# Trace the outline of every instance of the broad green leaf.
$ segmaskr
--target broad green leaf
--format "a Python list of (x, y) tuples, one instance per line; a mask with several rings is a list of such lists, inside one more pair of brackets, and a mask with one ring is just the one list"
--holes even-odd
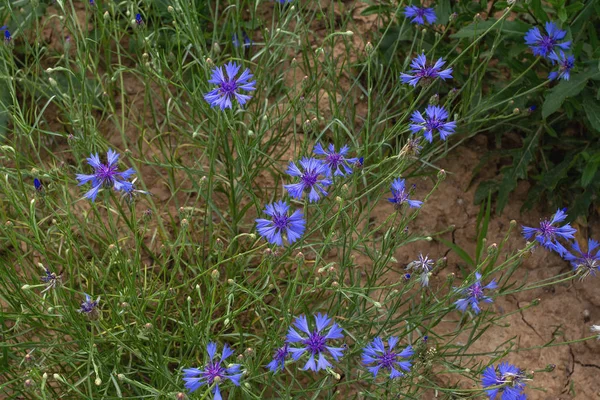
[(450, 0), (439, 0), (435, 9), (436, 14), (437, 18), (437, 22), (436, 23), (444, 25), (448, 23), (449, 19), (449, 15), (450, 16), (452, 12), (451, 7)]
[(586, 96), (584, 101), (582, 103), (584, 109), (588, 120), (590, 124), (596, 131), (600, 132), (600, 104), (591, 96)]
[(560, 83), (546, 93), (545, 100), (542, 107), (542, 115), (544, 119), (559, 109), (562, 105), (566, 98), (578, 95), (583, 90), (587, 83), (587, 81), (596, 75), (600, 75), (597, 69), (585, 72), (571, 77), (570, 81), (561, 80)]
[(587, 187), (592, 181), (597, 171), (600, 164), (596, 162), (590, 162), (592, 163), (587, 163), (584, 169), (583, 170), (581, 180), (581, 184), (583, 187)]

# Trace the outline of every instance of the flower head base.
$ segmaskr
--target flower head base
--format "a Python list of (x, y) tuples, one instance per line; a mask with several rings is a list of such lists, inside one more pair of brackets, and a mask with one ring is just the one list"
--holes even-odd
[(437, 19), (435, 12), (432, 8), (427, 8), (423, 7), (423, 8), (411, 5), (406, 7), (404, 13), (407, 18), (412, 18), (411, 22), (412, 22), (418, 25), (424, 25), (426, 20), (428, 24), (433, 24)]
[(428, 65), (425, 54), (421, 54), (414, 59), (411, 63), (412, 70), (409, 70), (413, 75), (402, 73), (400, 77), (403, 83), (407, 83), (414, 87), (421, 81), (421, 85), (429, 85), (435, 78), (447, 79), (452, 78), (452, 68), (448, 68), (444, 70), (441, 69), (446, 62), (441, 58), (439, 58), (434, 65)]
[(319, 200), (321, 195), (325, 196), (328, 194), (323, 188), (333, 183), (327, 177), (330, 172), (328, 165), (319, 160), (312, 158), (303, 158), (299, 163), (302, 168), (301, 170), (292, 160), (286, 172), (291, 176), (300, 178), (298, 183), (284, 185), (292, 198), (301, 199), (304, 193), (308, 193), (309, 202), (315, 202)]
[(276, 372), (279, 370), (283, 370), (285, 366), (285, 359), (290, 355), (289, 346), (287, 343), (284, 346), (276, 350), (273, 359), (266, 367), (272, 372)]
[(519, 368), (506, 362), (504, 362), (499, 365), (497, 369), (492, 365), (486, 368), (483, 373), (482, 380), (482, 385), (484, 388), (491, 388), (486, 390), (486, 391), (490, 400), (494, 400), (499, 393), (501, 393), (501, 400), (516, 400), (522, 398), (525, 385), (525, 375)]
[(544, 220), (540, 222), (539, 228), (528, 227), (522, 226), (523, 236), (528, 240), (534, 237), (543, 246), (548, 249), (555, 251), (561, 255), (565, 254), (567, 251), (558, 241), (560, 238), (568, 240), (574, 238), (575, 229), (571, 227), (568, 223), (561, 226), (556, 226), (554, 225), (565, 220), (567, 216), (566, 209), (559, 209), (552, 217), (550, 220)]
[(549, 74), (548, 79), (553, 80), (558, 79), (562, 79), (568, 81), (570, 78), (570, 70), (574, 67), (575, 59), (573, 55), (566, 56), (564, 52), (561, 49), (558, 54), (556, 51), (551, 53), (548, 58), (554, 62), (558, 63), (558, 71), (553, 71)]
[(406, 190), (405, 184), (405, 180), (400, 178), (396, 178), (392, 183), (391, 187), (392, 197), (387, 199), (394, 204), (396, 209), (400, 209), (403, 203), (408, 204), (410, 208), (420, 208), (422, 204), (422, 201), (412, 200), (409, 198), (410, 194), (408, 190)]
[(302, 336), (292, 327), (289, 328), (287, 336), (287, 342), (291, 344), (296, 344), (302, 346), (298, 348), (290, 346), (289, 350), (294, 361), (298, 361), (304, 353), (309, 353), (309, 358), (303, 369), (317, 371), (331, 367), (333, 365), (325, 358), (326, 350), (336, 362), (343, 354), (344, 348), (332, 347), (327, 345), (328, 340), (343, 339), (342, 329), (335, 323), (332, 324), (327, 333), (325, 333), (325, 328), (333, 321), (325, 314), (318, 314), (314, 316), (316, 328), (311, 331), (306, 318), (304, 315), (296, 318), (293, 325), (308, 336)]
[(99, 314), (97, 307), (99, 303), (100, 299), (100, 297), (98, 297), (95, 301), (91, 299), (91, 297), (87, 294), (85, 294), (85, 301), (81, 303), (81, 306), (79, 310), (76, 310), (79, 312), (85, 314), (92, 319), (96, 319), (98, 316), (98, 312)]
[(412, 123), (410, 126), (411, 133), (417, 133), (423, 130), (425, 131), (423, 135), (430, 143), (433, 141), (433, 135), (439, 131), (440, 139), (444, 140), (455, 131), (456, 125), (455, 121), (445, 122), (448, 118), (448, 113), (444, 107), (430, 105), (426, 108), (425, 117), (418, 111), (414, 111), (411, 118)]
[(245, 69), (239, 77), (236, 77), (241, 67), (233, 62), (231, 62), (225, 65), (225, 75), (221, 67), (215, 67), (212, 72), (212, 77), (208, 82), (212, 84), (218, 85), (218, 87), (207, 93), (204, 97), (207, 102), (213, 107), (218, 106), (222, 110), (228, 108), (232, 108), (232, 100), (236, 99), (240, 106), (244, 106), (252, 97), (249, 95), (240, 93), (240, 90), (249, 91), (255, 91), (255, 87), (256, 81), (250, 79), (253, 77), (249, 69)]
[(553, 22), (546, 22), (545, 26), (547, 35), (542, 34), (539, 27), (534, 27), (528, 31), (524, 38), (526, 43), (532, 50), (534, 55), (538, 56), (547, 57), (558, 48), (564, 50), (568, 50), (570, 46), (570, 41), (559, 43), (558, 42), (564, 39), (567, 32), (559, 29)]
[(590, 238), (588, 242), (587, 252), (583, 252), (576, 241), (572, 244), (573, 252), (566, 251), (563, 255), (564, 259), (570, 262), (577, 274), (579, 274), (581, 279), (584, 279), (589, 276), (595, 276), (600, 268), (600, 251), (598, 242)]
[(433, 259), (429, 259), (427, 254), (425, 257), (421, 254), (419, 254), (419, 258), (409, 263), (405, 269), (408, 270), (412, 270), (416, 273), (420, 273), (420, 279), (422, 287), (428, 286), (430, 273), (434, 266), (435, 261)]
[(127, 181), (136, 171), (131, 168), (123, 172), (119, 172), (117, 166), (119, 154), (110, 149), (107, 151), (107, 164), (101, 164), (98, 154), (92, 154), (87, 160), (88, 164), (94, 168), (94, 173), (90, 175), (78, 174), (76, 176), (80, 186), (91, 181), (92, 187), (84, 196), (92, 201), (94, 201), (98, 194), (100, 189), (112, 187), (116, 191), (127, 191), (131, 190), (132, 183)]
[(270, 216), (272, 219), (256, 219), (258, 232), (262, 236), (270, 243), (283, 247), (283, 239), (282, 235), (284, 232), (289, 244), (293, 243), (299, 239), (303, 234), (305, 230), (305, 221), (302, 213), (298, 210), (294, 211), (291, 216), (288, 216), (289, 206), (285, 201), (281, 201), (266, 205), (264, 213)]
[(412, 356), (414, 352), (411, 346), (406, 347), (405, 349), (399, 352), (394, 351), (398, 341), (397, 337), (392, 336), (388, 340), (388, 349), (386, 349), (383, 341), (380, 337), (376, 337), (372, 342), (363, 349), (362, 360), (365, 365), (376, 364), (366, 368), (376, 377), (380, 369), (390, 371), (390, 380), (404, 375), (398, 369), (409, 371), (411, 366), (411, 362), (401, 360)]
[(329, 175), (333, 174), (335, 176), (344, 176), (352, 173), (352, 166), (358, 162), (358, 158), (346, 158), (346, 156), (349, 151), (349, 147), (345, 144), (337, 153), (333, 144), (329, 144), (326, 151), (319, 142), (314, 146), (313, 153), (317, 155), (325, 156), (325, 160), (324, 162), (329, 168)]
[(493, 279), (488, 285), (482, 286), (481, 281), (481, 274), (477, 271), (475, 274), (476, 281), (470, 287), (463, 289), (459, 289), (459, 293), (466, 296), (466, 298), (459, 299), (454, 303), (459, 310), (465, 312), (470, 305), (475, 314), (479, 314), (481, 310), (479, 307), (479, 302), (482, 301), (486, 303), (490, 303), (494, 301), (489, 297), (484, 295), (484, 290), (497, 288), (497, 284)]
[(224, 345), (222, 353), (218, 360), (215, 362), (217, 347), (216, 343), (210, 342), (207, 346), (207, 351), (209, 359), (203, 369), (195, 368), (188, 368), (183, 370), (185, 386), (190, 392), (194, 392), (203, 385), (214, 385), (213, 392), (215, 400), (221, 400), (222, 398), (220, 391), (219, 384), (229, 379), (234, 385), (239, 386), (242, 374), (240, 371), (240, 365), (234, 364), (227, 367), (223, 366), (223, 361), (235, 353), (230, 349), (228, 345)]
[[(54, 289), (58, 287), (62, 284), (62, 278), (61, 274), (57, 274), (53, 272), (52, 273), (49, 269), (45, 268), (45, 275), (41, 277), (40, 278), (41, 281), (46, 284), (46, 288), (41, 292), (43, 293), (49, 290)], [(83, 305), (82, 303), (82, 307), (83, 309)]]

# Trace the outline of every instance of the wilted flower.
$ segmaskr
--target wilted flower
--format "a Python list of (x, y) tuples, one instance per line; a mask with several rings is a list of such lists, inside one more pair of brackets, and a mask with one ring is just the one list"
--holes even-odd
[(429, 274), (432, 269), (434, 265), (434, 260), (428, 258), (428, 255), (424, 256), (421, 254), (419, 254), (419, 259), (411, 262), (407, 265), (406, 270), (412, 270), (416, 272), (416, 273), (420, 273), (420, 280), (423, 287), (428, 286), (429, 280)]
[(119, 155), (110, 148), (107, 153), (107, 164), (101, 164), (98, 154), (92, 154), (87, 160), (88, 164), (94, 168), (94, 174), (89, 175), (81, 174), (77, 174), (76, 177), (80, 186), (91, 181), (93, 187), (83, 196), (93, 201), (97, 198), (98, 193), (101, 188), (108, 188), (112, 186), (116, 191), (130, 191), (132, 184), (126, 180), (134, 174), (135, 170), (131, 168), (123, 172), (118, 171), (117, 166)]
[(207, 346), (207, 351), (209, 359), (203, 369), (193, 368), (188, 368), (183, 370), (184, 375), (185, 387), (192, 392), (204, 385), (210, 385), (215, 384), (213, 389), (214, 399), (218, 400), (222, 399), (220, 391), (219, 384), (229, 379), (234, 385), (239, 386), (242, 374), (240, 371), (240, 365), (234, 364), (227, 367), (223, 366), (223, 362), (234, 353), (227, 344), (224, 345), (222, 353), (218, 361), (214, 361), (216, 356), (217, 346), (215, 342), (210, 342)]
[(418, 25), (424, 25), (426, 20), (428, 24), (433, 24), (437, 18), (435, 12), (432, 8), (419, 7), (411, 5), (406, 7), (404, 13), (407, 18), (412, 18), (412, 22)]
[(582, 251), (578, 243), (575, 240), (572, 245), (573, 252), (567, 251), (562, 255), (564, 259), (570, 262), (576, 272), (581, 274), (582, 279), (590, 275), (594, 276), (600, 267), (600, 249), (598, 249), (599, 243), (591, 238), (588, 241), (587, 252)]
[(405, 185), (405, 180), (401, 178), (396, 178), (392, 183), (391, 187), (392, 197), (387, 199), (392, 203), (394, 203), (396, 209), (400, 208), (402, 204), (406, 203), (412, 208), (420, 208), (422, 204), (422, 201), (414, 200), (409, 199), (410, 192), (406, 190)]
[(482, 286), (481, 281), (482, 276), (478, 271), (475, 274), (476, 282), (467, 288), (459, 289), (458, 292), (467, 297), (458, 300), (454, 303), (460, 311), (465, 312), (470, 305), (475, 314), (480, 314), (479, 302), (482, 301), (488, 303), (494, 302), (490, 297), (484, 295), (484, 290), (497, 288), (497, 284), (493, 279), (487, 286)]
[(305, 230), (305, 221), (302, 213), (298, 210), (294, 211), (291, 216), (288, 216), (289, 205), (285, 201), (281, 201), (266, 205), (264, 212), (272, 218), (270, 219), (256, 219), (257, 225), (257, 230), (268, 242), (279, 246), (283, 246), (283, 241), (282, 234), (285, 233), (288, 243), (293, 243), (299, 239), (303, 234)]
[(53, 289), (61, 285), (62, 281), (62, 276), (53, 272), (52, 273), (49, 269), (45, 268), (45, 275), (41, 277), (40, 276), (40, 280), (46, 284), (46, 288), (41, 292), (43, 293), (51, 289)]
[(414, 352), (411, 346), (407, 346), (403, 351), (395, 352), (394, 350), (398, 342), (398, 337), (391, 336), (388, 340), (388, 349), (385, 348), (385, 345), (381, 337), (377, 337), (368, 345), (363, 349), (362, 360), (365, 365), (376, 364), (373, 366), (368, 366), (367, 369), (376, 377), (380, 369), (386, 370), (390, 371), (390, 380), (404, 375), (398, 369), (409, 371), (411, 366), (411, 362), (407, 360), (401, 360), (412, 356)]
[[(342, 329), (335, 323), (332, 324), (327, 333), (324, 332), (325, 328), (333, 321), (325, 314), (318, 313), (315, 317), (315, 321), (316, 329), (310, 330), (305, 315), (295, 318), (294, 326), (309, 337), (303, 337), (292, 327), (288, 328), (287, 343), (301, 345), (302, 347), (298, 348), (290, 347), (289, 349), (293, 358), (296, 362), (304, 353), (309, 352), (309, 358), (303, 369), (317, 371), (333, 366), (325, 357), (325, 350), (337, 361), (343, 354), (344, 348), (332, 347), (327, 345), (328, 340), (343, 339)], [(317, 356), (318, 360), (314, 361)]]
[(313, 158), (303, 158), (299, 163), (303, 170), (299, 169), (297, 165), (292, 161), (289, 165), (286, 173), (291, 176), (300, 178), (299, 183), (284, 185), (292, 198), (301, 199), (304, 192), (308, 193), (309, 202), (315, 202), (319, 200), (321, 195), (326, 196), (327, 192), (323, 188), (332, 184), (331, 180), (325, 178), (329, 173), (329, 167), (321, 161)]
[(239, 92), (240, 90), (249, 91), (255, 91), (255, 87), (256, 81), (250, 80), (253, 76), (247, 67), (237, 79), (236, 77), (241, 67), (234, 62), (230, 62), (224, 66), (227, 78), (223, 72), (222, 67), (215, 67), (212, 72), (212, 77), (208, 82), (212, 84), (218, 85), (218, 87), (204, 95), (205, 100), (213, 107), (219, 106), (222, 111), (226, 108), (232, 108), (232, 100), (235, 98), (241, 106), (245, 105), (247, 101), (251, 99), (250, 95), (243, 94)]
[(352, 173), (352, 167), (358, 160), (358, 158), (346, 158), (346, 156), (349, 151), (349, 147), (345, 144), (337, 153), (333, 144), (329, 144), (326, 151), (319, 142), (314, 146), (313, 153), (317, 155), (325, 156), (325, 160), (324, 163), (329, 167), (330, 173), (336, 176), (342, 176)]
[(277, 372), (278, 369), (283, 371), (285, 364), (285, 359), (290, 355), (289, 346), (287, 343), (284, 346), (276, 350), (273, 359), (267, 366), (268, 369), (273, 372)]
[(559, 209), (552, 217), (550, 220), (544, 220), (540, 222), (539, 228), (537, 228), (522, 226), (523, 232), (523, 236), (528, 240), (534, 237), (541, 245), (562, 255), (568, 251), (557, 241), (561, 238), (568, 240), (574, 238), (575, 229), (571, 227), (568, 223), (561, 226), (556, 226), (554, 225), (565, 220), (567, 216), (566, 209)]
[(516, 400), (520, 398), (525, 387), (525, 377), (522, 371), (517, 367), (506, 362), (504, 362), (499, 365), (497, 369), (492, 365), (486, 368), (483, 373), (482, 380), (482, 387), (491, 389), (485, 389), (490, 400), (494, 400), (499, 393), (501, 393), (501, 400)]
[(452, 121), (446, 122), (448, 114), (444, 107), (430, 105), (426, 108), (425, 117), (418, 111), (414, 111), (411, 118), (412, 123), (410, 126), (411, 133), (417, 133), (423, 130), (425, 131), (423, 135), (430, 143), (433, 141), (433, 134), (439, 131), (440, 139), (445, 140), (450, 134), (454, 133), (456, 126), (456, 122)]
[(549, 73), (548, 79), (553, 80), (557, 79), (562, 79), (568, 81), (570, 78), (570, 72), (574, 65), (575, 59), (573, 55), (566, 56), (561, 49), (558, 53), (555, 51), (550, 54), (548, 58), (554, 62), (558, 63), (558, 71), (553, 71)]
[(527, 33), (524, 38), (526, 43), (532, 50), (534, 55), (548, 57), (557, 47), (563, 50), (568, 50), (570, 46), (570, 41), (559, 43), (559, 41), (564, 39), (567, 32), (559, 29), (555, 23), (551, 22), (546, 22), (545, 26), (547, 35), (542, 34), (539, 27), (532, 27)]
[(407, 83), (412, 86), (416, 86), (422, 78), (423, 80), (423, 84), (427, 84), (439, 77), (444, 80), (447, 79), (452, 78), (452, 68), (448, 68), (444, 70), (440, 70), (446, 62), (441, 58), (439, 58), (434, 65), (427, 65), (425, 54), (421, 54), (414, 59), (411, 63), (412, 70), (409, 71), (414, 75), (402, 73), (400, 77), (403, 83)]

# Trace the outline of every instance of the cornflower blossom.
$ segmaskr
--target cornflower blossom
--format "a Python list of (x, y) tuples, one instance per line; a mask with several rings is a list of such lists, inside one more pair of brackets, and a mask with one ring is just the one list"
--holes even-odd
[(276, 350), (273, 359), (266, 367), (272, 372), (276, 372), (279, 370), (283, 370), (285, 365), (285, 360), (290, 354), (289, 348), (289, 344), (285, 343), (287, 344)]
[(554, 226), (567, 218), (566, 209), (559, 209), (552, 217), (550, 220), (544, 220), (540, 222), (539, 228), (537, 228), (522, 226), (523, 236), (528, 240), (534, 237), (541, 245), (548, 249), (555, 251), (561, 255), (565, 254), (567, 251), (557, 240), (561, 238), (566, 240), (573, 239), (576, 229), (572, 228), (568, 223), (561, 226)]
[(269, 243), (283, 246), (283, 239), (282, 234), (285, 233), (288, 243), (293, 243), (299, 239), (304, 233), (306, 223), (300, 210), (294, 211), (290, 217), (288, 212), (290, 207), (286, 202), (281, 201), (266, 205), (264, 213), (271, 217), (271, 219), (256, 219), (257, 226), (257, 230)]
[(92, 187), (84, 196), (92, 201), (96, 198), (101, 188), (108, 188), (112, 186), (116, 191), (130, 191), (132, 188), (132, 183), (126, 180), (134, 174), (135, 170), (131, 168), (123, 172), (118, 171), (117, 166), (119, 154), (109, 148), (107, 155), (107, 164), (101, 164), (98, 154), (92, 154), (87, 160), (88, 164), (94, 168), (94, 173), (89, 175), (83, 174), (77, 174), (76, 178), (79, 182), (79, 186), (91, 181)]
[(420, 274), (419, 280), (421, 281), (422, 287), (428, 286), (429, 282), (430, 271), (433, 269), (434, 263), (433, 259), (428, 258), (428, 255), (424, 256), (420, 253), (418, 260), (415, 260), (409, 263), (405, 269), (408, 270), (412, 270)]
[(140, 15), (142, 14), (137, 13), (135, 17), (135, 22), (137, 26), (141, 26), (144, 25), (144, 21), (142, 16)]
[(325, 157), (324, 163), (328, 166), (330, 176), (333, 171), (333, 176), (343, 176), (353, 173), (352, 166), (358, 162), (358, 158), (346, 158), (346, 156), (349, 151), (349, 147), (346, 145), (342, 146), (340, 150), (337, 153), (333, 144), (329, 144), (326, 151), (321, 144), (317, 143), (313, 149), (313, 153)]
[(62, 277), (59, 273), (58, 275), (55, 273), (50, 271), (49, 269), (45, 268), (45, 275), (41, 277), (40, 278), (41, 281), (46, 284), (46, 288), (40, 293), (43, 293), (49, 290), (56, 288), (60, 286), (62, 282)]
[(546, 22), (545, 27), (547, 35), (542, 34), (539, 27), (534, 27), (529, 30), (524, 37), (526, 43), (532, 50), (534, 55), (538, 56), (547, 57), (554, 51), (555, 51), (557, 47), (563, 50), (568, 50), (572, 42), (568, 41), (561, 43), (557, 43), (565, 38), (567, 32), (559, 29), (555, 23), (551, 22)]
[(250, 95), (240, 93), (240, 90), (249, 91), (254, 91), (256, 82), (257, 81), (251, 80), (253, 76), (247, 67), (240, 76), (236, 78), (241, 66), (234, 62), (231, 62), (225, 65), (225, 76), (222, 67), (215, 67), (212, 72), (212, 77), (208, 82), (212, 84), (218, 85), (218, 87), (205, 94), (204, 99), (213, 107), (218, 106), (222, 110), (228, 108), (232, 108), (232, 100), (235, 98), (242, 107), (251, 99)]
[(485, 389), (490, 400), (494, 400), (499, 393), (501, 393), (500, 400), (515, 400), (522, 398), (525, 385), (525, 377), (523, 372), (517, 367), (506, 362), (500, 363), (497, 369), (492, 365), (486, 368), (483, 373), (482, 380), (482, 385), (484, 389), (490, 387), (490, 389)]
[(424, 129), (423, 137), (431, 143), (433, 140), (433, 134), (439, 131), (440, 139), (444, 140), (455, 131), (456, 126), (456, 122), (452, 121), (446, 122), (448, 118), (448, 113), (444, 107), (429, 105), (425, 111), (425, 117), (418, 111), (414, 111), (411, 118), (412, 124), (410, 125), (410, 129), (414, 135)]
[(391, 187), (392, 197), (387, 199), (394, 204), (396, 209), (400, 209), (403, 203), (407, 203), (410, 208), (420, 208), (423, 202), (416, 200), (412, 200), (409, 198), (410, 194), (408, 190), (406, 190), (405, 184), (405, 180), (401, 178), (397, 178), (392, 182)]
[(558, 54), (556, 51), (551, 53), (548, 58), (554, 62), (558, 63), (558, 71), (553, 71), (548, 75), (548, 79), (553, 80), (558, 79), (562, 79), (568, 81), (570, 78), (570, 70), (574, 67), (575, 59), (573, 55), (566, 56), (564, 52), (561, 49)]
[[(243, 48), (245, 49), (250, 47), (252, 42), (246, 32), (242, 30)], [(236, 34), (235, 32), (232, 37), (232, 43), (235, 48), (239, 48), (240, 47), (240, 43), (237, 32)]]
[(43, 192), (44, 188), (42, 183), (41, 182), (38, 178), (34, 178), (34, 187), (37, 192)]
[(481, 280), (482, 275), (477, 271), (475, 274), (476, 282), (467, 288), (459, 289), (459, 293), (467, 297), (458, 300), (454, 303), (459, 310), (465, 312), (470, 305), (475, 314), (479, 314), (481, 310), (479, 306), (479, 301), (490, 303), (494, 301), (489, 297), (484, 295), (484, 290), (489, 290), (497, 288), (497, 284), (494, 279), (488, 284), (482, 287)]
[(325, 357), (325, 350), (337, 361), (343, 355), (344, 347), (332, 347), (327, 345), (328, 340), (343, 339), (342, 329), (334, 322), (325, 334), (324, 329), (331, 323), (332, 319), (328, 318), (327, 314), (318, 313), (314, 316), (315, 320), (316, 329), (310, 331), (306, 317), (303, 315), (295, 319), (293, 325), (308, 337), (301, 336), (293, 327), (288, 328), (287, 341), (290, 344), (297, 344), (303, 347), (290, 347), (289, 350), (294, 361), (298, 361), (304, 353), (310, 353), (309, 358), (302, 370), (319, 371), (333, 366)]
[(79, 310), (76, 310), (79, 312), (87, 315), (90, 317), (96, 317), (98, 313), (97, 307), (100, 300), (100, 296), (96, 300), (92, 300), (91, 296), (87, 294), (85, 294), (85, 301), (82, 302)]
[(576, 272), (581, 274), (581, 279), (583, 279), (590, 275), (595, 276), (600, 267), (600, 249), (598, 249), (599, 243), (591, 238), (588, 241), (587, 252), (583, 252), (577, 242), (573, 242), (572, 246), (573, 252), (566, 251), (563, 256), (564, 259), (570, 262)]
[(376, 364), (373, 366), (368, 366), (367, 369), (376, 377), (380, 369), (386, 370), (390, 371), (390, 380), (404, 375), (399, 369), (405, 371), (409, 371), (411, 366), (411, 362), (407, 360), (401, 360), (411, 357), (414, 353), (412, 347), (408, 346), (400, 352), (395, 352), (394, 350), (398, 342), (398, 337), (391, 336), (388, 340), (388, 349), (385, 348), (385, 345), (381, 337), (377, 337), (363, 349), (362, 357), (362, 361), (365, 365)]
[(207, 346), (207, 351), (209, 359), (203, 369), (195, 368), (188, 368), (183, 370), (184, 375), (183, 379), (185, 383), (185, 387), (192, 393), (204, 385), (211, 385), (215, 384), (213, 390), (213, 395), (215, 400), (222, 400), (219, 384), (229, 379), (234, 385), (239, 386), (242, 374), (240, 371), (240, 365), (234, 364), (224, 367), (223, 362), (234, 353), (226, 343), (218, 361), (214, 361), (216, 356), (217, 346), (215, 342), (210, 342)]
[(298, 183), (284, 185), (292, 198), (301, 199), (304, 192), (308, 193), (309, 202), (315, 202), (320, 199), (320, 195), (327, 196), (327, 192), (323, 188), (330, 185), (333, 182), (326, 177), (330, 174), (328, 165), (321, 161), (314, 158), (308, 158), (304, 157), (299, 163), (302, 168), (302, 171), (292, 160), (290, 163), (286, 172), (288, 175), (301, 178)]
[(4, 38), (5, 44), (10, 44), (12, 40), (12, 36), (7, 26), (2, 26), (1, 28), (0, 26), (0, 31), (3, 31), (4, 33)]
[(433, 24), (437, 19), (435, 12), (432, 8), (419, 7), (411, 5), (405, 8), (404, 13), (407, 18), (412, 18), (411, 22), (415, 23), (418, 25), (424, 25), (426, 20), (428, 24)]
[(452, 78), (452, 68), (448, 68), (444, 70), (441, 69), (446, 62), (441, 57), (436, 61), (434, 65), (428, 65), (425, 54), (421, 54), (414, 59), (411, 63), (412, 68), (410, 71), (413, 75), (402, 73), (400, 77), (403, 83), (407, 83), (415, 88), (421, 79), (423, 79), (422, 85), (428, 84), (437, 78), (446, 79)]

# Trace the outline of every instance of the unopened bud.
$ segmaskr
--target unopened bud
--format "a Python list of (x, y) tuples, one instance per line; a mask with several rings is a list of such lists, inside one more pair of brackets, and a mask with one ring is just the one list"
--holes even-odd
[(173, 13), (174, 12), (174, 8), (172, 6), (168, 6), (167, 10), (168, 10), (169, 13)]
[(211, 276), (214, 280), (218, 280), (220, 277), (220, 272), (216, 269), (215, 269), (211, 272)]
[(441, 169), (437, 174), (438, 181), (444, 181), (447, 175), (446, 171), (443, 169)]
[(51, 77), (48, 79), (51, 86), (53, 87), (57, 87), (57, 81)]
[(213, 52), (218, 55), (219, 54), (221, 53), (221, 49), (220, 45), (216, 42), (214, 42), (213, 45)]
[(429, 104), (434, 106), (439, 104), (439, 94), (435, 93), (437, 94), (432, 95), (429, 100)]
[(513, 114), (516, 115), (518, 115), (520, 113), (520, 109), (518, 108), (514, 108), (513, 110)]
[(205, 62), (207, 67), (211, 69), (215, 67), (215, 65), (211, 58), (206, 58)]
[(102, 383), (102, 379), (98, 377), (97, 377), (94, 382), (96, 386), (100, 386)]
[(215, 242), (215, 246), (217, 250), (218, 251), (223, 251), (224, 247), (223, 241), (219, 238), (217, 238)]
[(372, 54), (374, 48), (371, 42), (367, 42), (365, 46), (365, 51), (367, 54), (368, 55)]
[(300, 267), (304, 264), (305, 260), (305, 257), (303, 253), (302, 252), (298, 252), (295, 258), (297, 266)]
[(498, 251), (498, 247), (496, 243), (492, 243), (488, 248), (487, 250), (487, 254), (490, 256), (494, 256)]
[(105, 11), (105, 13), (103, 15), (104, 20), (108, 20), (110, 17), (110, 15), (108, 11)]

